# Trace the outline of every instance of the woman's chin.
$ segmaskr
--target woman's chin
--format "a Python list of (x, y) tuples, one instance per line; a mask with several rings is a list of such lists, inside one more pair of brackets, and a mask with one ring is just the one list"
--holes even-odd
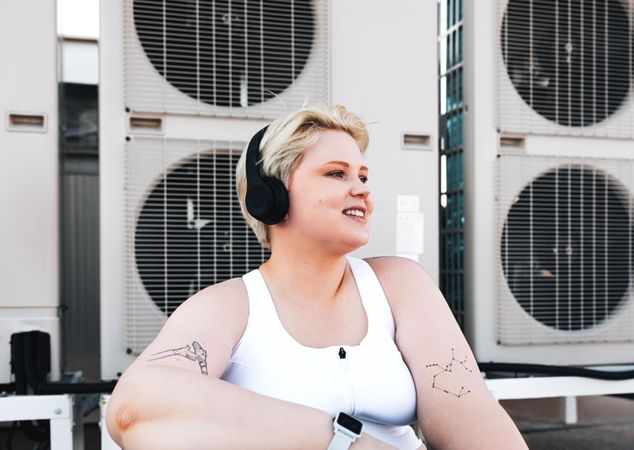
[(346, 243), (350, 249), (345, 252), (347, 253), (352, 252), (365, 245), (369, 242), (369, 233), (368, 233), (364, 235), (358, 235), (353, 238), (346, 240)]

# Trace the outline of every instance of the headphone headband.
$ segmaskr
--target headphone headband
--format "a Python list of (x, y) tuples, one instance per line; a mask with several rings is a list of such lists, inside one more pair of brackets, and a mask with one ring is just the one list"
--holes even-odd
[(246, 168), (247, 184), (250, 186), (258, 183), (261, 179), (260, 166), (258, 162), (259, 151), (262, 139), (268, 128), (268, 124), (256, 133), (251, 139), (248, 145), (245, 164)]

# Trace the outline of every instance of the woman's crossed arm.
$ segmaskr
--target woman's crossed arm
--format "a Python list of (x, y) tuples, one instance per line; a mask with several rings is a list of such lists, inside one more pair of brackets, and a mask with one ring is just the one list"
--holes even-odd
[[(238, 279), (207, 288), (183, 303), (172, 315), (156, 339), (123, 374), (114, 391), (109, 404), (107, 416), (107, 428), (114, 440), (125, 450), (148, 449), (190, 449), (194, 450), (215, 449), (326, 449), (333, 435), (332, 417), (320, 410), (260, 395), (223, 381), (220, 377), (229, 361), (232, 350), (245, 330), (248, 313), (248, 303), (243, 283)], [(391, 449), (394, 448), (365, 434), (350, 448), (354, 450), (373, 449)]]

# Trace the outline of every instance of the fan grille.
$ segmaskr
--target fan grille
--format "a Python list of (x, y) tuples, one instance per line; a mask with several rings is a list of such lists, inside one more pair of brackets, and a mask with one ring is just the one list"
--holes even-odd
[(128, 305), (127, 326), (130, 346), (136, 352), (141, 351), (153, 339), (165, 320), (184, 300), (205, 287), (243, 274), (259, 266), (270, 254), (260, 245), (242, 216), (235, 190), (235, 166), (240, 155), (241, 146), (198, 143), (195, 150), (187, 143), (134, 139), (128, 147), (128, 174), (140, 177), (145, 170), (154, 169), (169, 154), (173, 162), (156, 171), (160, 176), (144, 186), (131, 178), (128, 183), (128, 240), (129, 244), (128, 273), (139, 274), (128, 279), (127, 288)]
[[(633, 42), (631, 21), (632, 7), (621, 0), (508, 0), (501, 22), (500, 43), (501, 56), (506, 78), (527, 105), (541, 116), (554, 124), (572, 128), (569, 133), (575, 134), (574, 128), (588, 127), (602, 123), (622, 109), (628, 102), (632, 80)], [(509, 93), (503, 89), (499, 96), (501, 128), (510, 131), (511, 125), (523, 126), (518, 115), (510, 103)], [(610, 131), (617, 136), (628, 137), (633, 133), (631, 127), (634, 122), (633, 114), (629, 112), (622, 129)]]
[[(630, 299), (634, 250), (632, 216), (632, 201), (627, 188), (609, 172), (589, 162), (552, 161), (549, 168), (540, 171), (518, 190), (500, 193), (506, 212), (502, 222), (499, 252), (503, 279), (511, 298), (501, 295), (501, 300), (517, 304), (533, 319), (554, 332), (568, 332), (564, 340), (607, 337), (600, 331), (609, 328), (610, 321), (631, 305)], [(513, 330), (512, 317), (503, 315), (501, 321), (503, 340), (514, 341), (517, 330)], [(523, 337), (532, 342), (553, 337), (557, 335), (546, 332), (541, 336), (533, 335), (538, 327)], [(501, 311), (508, 313), (508, 305), (502, 305)], [(530, 160), (524, 157), (526, 164), (530, 167)], [(624, 162), (631, 170), (632, 162)], [(629, 332), (619, 338), (627, 339)], [(503, 155), (502, 160), (513, 159)], [(501, 177), (519, 175), (510, 173)], [(631, 181), (631, 172), (625, 179)], [(578, 332), (586, 332), (587, 336), (582, 336)]]
[[(276, 116), (290, 108), (299, 107), (306, 101), (323, 102), (329, 97), (327, 51), (326, 2), (307, 0), (166, 0), (159, 2), (151, 0), (127, 0), (131, 3), (126, 10), (126, 106), (135, 111), (262, 117)], [(256, 112), (252, 107), (271, 102)], [(286, 93), (292, 87), (293, 93)]]

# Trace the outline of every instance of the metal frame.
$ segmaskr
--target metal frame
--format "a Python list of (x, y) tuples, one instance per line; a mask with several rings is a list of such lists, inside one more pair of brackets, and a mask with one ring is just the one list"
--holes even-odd
[(490, 379), (485, 380), (488, 388), (494, 397), (498, 400), (547, 398), (558, 397), (569, 397), (634, 393), (634, 379), (622, 380), (603, 380), (569, 376), (571, 377), (537, 377)]
[(64, 395), (28, 396), (17, 396), (0, 398), (0, 421), (33, 420), (50, 420), (50, 430), (51, 450), (66, 450), (73, 449), (73, 399), (69, 394)]
[(106, 422), (106, 415), (108, 403), (110, 398), (110, 394), (105, 394), (101, 396), (100, 407), (100, 417), (99, 424), (101, 431), (101, 450), (121, 450), (119, 446), (114, 442), (107, 429)]
[(634, 393), (634, 379), (620, 380), (604, 380), (569, 376), (567, 377), (537, 377), (515, 378), (485, 379), (486, 386), (496, 400), (530, 399), (545, 398), (563, 398), (564, 418), (564, 424), (577, 424), (577, 404), (576, 400), (578, 396), (622, 394)]

